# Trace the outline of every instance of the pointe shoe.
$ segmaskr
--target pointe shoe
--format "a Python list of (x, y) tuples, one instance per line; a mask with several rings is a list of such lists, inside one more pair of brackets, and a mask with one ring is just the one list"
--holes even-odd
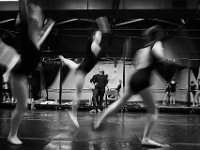
[(9, 136), (7, 139), (8, 142), (15, 145), (22, 145), (24, 143), (16, 136), (12, 136), (14, 137)]
[(79, 128), (79, 124), (77, 120), (77, 117), (70, 111), (68, 111), (68, 114), (74, 125), (78, 128)]
[(168, 145), (164, 145), (159, 143), (147, 138), (144, 138), (141, 143), (142, 146), (153, 147), (163, 147)]

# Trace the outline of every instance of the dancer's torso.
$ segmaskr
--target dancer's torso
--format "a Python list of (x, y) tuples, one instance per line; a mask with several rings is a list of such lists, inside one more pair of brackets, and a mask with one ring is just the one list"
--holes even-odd
[(155, 48), (151, 46), (138, 50), (138, 51), (135, 56), (135, 58), (136, 64), (135, 69), (132, 75), (131, 76), (130, 81), (130, 85), (129, 83), (130, 88), (133, 93), (137, 93), (146, 88), (150, 86), (150, 80), (152, 71), (156, 68), (156, 62), (158, 62), (158, 58), (156, 55), (157, 51), (163, 47), (158, 47), (163, 45), (160, 43), (156, 43), (158, 44), (156, 48), (154, 49)]
[(86, 57), (82, 64), (79, 66), (77, 70), (81, 70), (82, 71), (86, 74), (90, 72), (94, 67), (96, 65), (100, 58), (100, 51), (97, 55), (97, 56), (92, 52), (91, 47), (91, 46), (93, 42), (92, 40), (89, 40), (87, 44), (86, 55)]

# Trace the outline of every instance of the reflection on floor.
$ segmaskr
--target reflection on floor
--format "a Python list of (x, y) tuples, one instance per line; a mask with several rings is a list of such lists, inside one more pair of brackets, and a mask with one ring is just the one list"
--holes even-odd
[[(107, 119), (104, 123), (104, 129), (101, 131), (94, 131), (92, 128), (92, 124), (97, 114), (91, 114), (86, 111), (79, 111), (78, 118), (80, 125), (80, 129), (75, 128), (69, 118), (65, 110), (27, 110), (25, 117), (19, 129), (19, 136), (25, 144), (20, 146), (16, 146), (8, 143), (6, 139), (9, 131), (11, 114), (13, 110), (7, 109), (2, 109), (0, 112), (0, 149), (3, 150), (52, 150), (148, 150), (155, 148), (142, 147), (140, 144), (140, 140), (142, 136), (145, 120), (145, 113), (132, 113), (128, 112), (124, 113), (119, 113)], [(157, 150), (200, 150), (200, 116), (196, 115), (176, 114), (161, 114), (153, 132), (152, 138), (159, 142), (170, 145), (171, 147), (157, 148)]]

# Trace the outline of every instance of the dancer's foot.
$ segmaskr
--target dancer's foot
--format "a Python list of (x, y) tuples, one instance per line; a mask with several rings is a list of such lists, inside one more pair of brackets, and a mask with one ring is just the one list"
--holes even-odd
[(9, 141), (7, 142), (11, 142), (10, 143), (15, 145), (19, 145), (23, 144), (21, 140), (16, 136), (8, 136), (7, 140)]
[(95, 113), (96, 111), (97, 110), (93, 109), (89, 112), (91, 113)]
[(76, 116), (70, 111), (68, 111), (69, 116), (73, 123), (77, 128), (79, 128), (79, 124), (77, 120), (77, 116)]
[(142, 146), (155, 147), (162, 147), (165, 146), (161, 144), (152, 140), (147, 138), (143, 138), (142, 143), (141, 141)]
[(102, 114), (101, 114), (97, 115), (97, 116), (94, 121), (93, 124), (93, 129), (97, 130), (101, 130), (105, 127), (102, 126), (102, 122), (101, 118)]
[(58, 56), (63, 63), (72, 69), (76, 69), (79, 65), (80, 64), (77, 64), (71, 60), (69, 59), (64, 58), (62, 55), (60, 55)]

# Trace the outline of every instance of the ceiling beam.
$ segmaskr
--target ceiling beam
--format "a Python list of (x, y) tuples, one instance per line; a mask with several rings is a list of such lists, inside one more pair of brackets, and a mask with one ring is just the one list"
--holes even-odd
[[(111, 10), (113, 9), (113, 5), (122, 10), (135, 10), (140, 9), (144, 10), (149, 9), (198, 9), (199, 5), (199, 0), (119, 0), (75, 0), (58, 0), (41, 0), (43, 1), (39, 1), (43, 8), (47, 10), (97, 10), (106, 9)], [(0, 10), (9, 11), (13, 11), (18, 10), (18, 1), (14, 0), (13, 1), (9, 1), (1, 0), (0, 3)]]

